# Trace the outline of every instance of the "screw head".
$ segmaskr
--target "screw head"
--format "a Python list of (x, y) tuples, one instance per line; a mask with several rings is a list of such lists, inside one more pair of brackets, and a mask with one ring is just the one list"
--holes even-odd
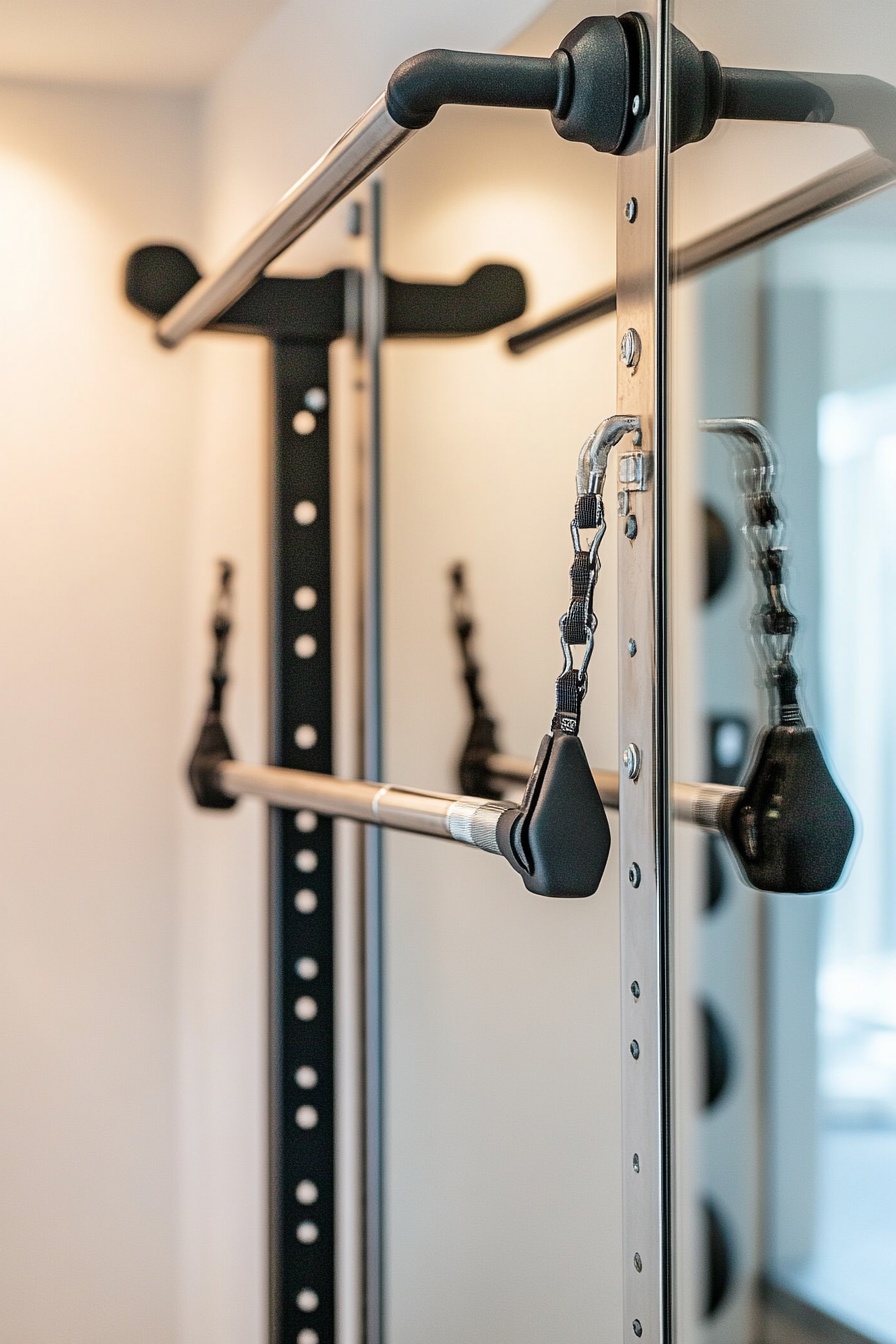
[(643, 1332), (641, 1322), (636, 1318), (632, 1323), (633, 1330), (636, 1337), (640, 1338)]
[(624, 366), (634, 371), (640, 359), (641, 347), (641, 342), (638, 332), (633, 328), (629, 328), (623, 335), (620, 345), (620, 357)]
[(624, 750), (622, 756), (622, 761), (623, 767), (628, 777), (633, 780), (637, 780), (641, 766), (641, 753), (639, 748), (636, 744), (630, 743)]
[(641, 991), (640, 990), (640, 986), (637, 981), (633, 981), (631, 985), (631, 992), (635, 1000), (639, 999)]
[(639, 888), (641, 881), (641, 871), (639, 865), (634, 862), (629, 866), (628, 877), (630, 884), (635, 888)]
[(642, 1259), (639, 1253), (635, 1253), (634, 1258), (634, 1266), (637, 1272), (641, 1274), (643, 1267)]
[(637, 217), (638, 203), (636, 197), (631, 197), (626, 204), (624, 210), (625, 218), (629, 223), (633, 223)]
[(640, 1055), (640, 1047), (638, 1041), (633, 1039), (630, 1044), (630, 1051), (633, 1059), (637, 1060)]
[(635, 94), (632, 101), (632, 111), (633, 115), (637, 116), (641, 108), (641, 98), (639, 94)]
[(636, 642), (632, 637), (628, 641), (628, 652), (630, 657), (634, 657), (637, 651), (637, 646)]
[(632, 541), (636, 538), (638, 530), (637, 520), (634, 514), (631, 513), (626, 516), (624, 529), (625, 535), (628, 540)]

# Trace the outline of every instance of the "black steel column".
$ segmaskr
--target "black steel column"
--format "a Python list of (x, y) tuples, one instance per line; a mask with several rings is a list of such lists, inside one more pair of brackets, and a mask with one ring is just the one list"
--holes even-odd
[[(333, 822), (314, 813), (271, 809), (271, 1062), (270, 1155), (271, 1340), (278, 1344), (333, 1344), (335, 1337), (335, 1211)], [(332, 709), (330, 563), (330, 502), (328, 345), (273, 341), (275, 432), (273, 481), (272, 570), (271, 761), (277, 765), (324, 772), (332, 771)]]

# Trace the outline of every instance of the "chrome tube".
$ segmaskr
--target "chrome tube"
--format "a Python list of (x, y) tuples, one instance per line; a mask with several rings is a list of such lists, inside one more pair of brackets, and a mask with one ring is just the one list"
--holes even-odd
[(288, 808), (306, 808), (324, 815), (346, 818), (389, 828), (449, 839), (499, 855), (496, 834), (500, 816), (515, 805), (509, 803), (398, 787), (360, 780), (349, 780), (318, 773), (227, 761), (218, 766), (217, 784), (229, 797), (256, 796), (276, 806)]
[(414, 133), (395, 122), (387, 110), (384, 94), (289, 190), (218, 269), (201, 279), (156, 325), (156, 339), (167, 348), (177, 347), (187, 336), (213, 321), (242, 296), (272, 261), (386, 160), (405, 139)]
[[(720, 820), (723, 805), (742, 791), (738, 787), (703, 783), (673, 783), (671, 787), (672, 799), (672, 812), (674, 819), (695, 825), (702, 829), (717, 833), (721, 831)], [(487, 769), (497, 778), (510, 782), (523, 783), (527, 781), (531, 772), (531, 764), (525, 759), (502, 754), (494, 754), (487, 759)], [(605, 808), (618, 809), (619, 797), (619, 777), (615, 771), (593, 769), (592, 774)]]

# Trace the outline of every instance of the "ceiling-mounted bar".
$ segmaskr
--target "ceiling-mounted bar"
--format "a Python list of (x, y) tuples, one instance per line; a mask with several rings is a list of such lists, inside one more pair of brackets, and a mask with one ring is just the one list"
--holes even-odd
[[(713, 266), (732, 259), (754, 248), (771, 242), (812, 222), (891, 186), (896, 179), (896, 165), (873, 150), (860, 155), (762, 207), (673, 251), (671, 259), (671, 280), (676, 281), (690, 278)], [(612, 313), (616, 307), (616, 288), (607, 287), (546, 318), (531, 327), (513, 334), (506, 343), (512, 354), (520, 355), (548, 341)]]

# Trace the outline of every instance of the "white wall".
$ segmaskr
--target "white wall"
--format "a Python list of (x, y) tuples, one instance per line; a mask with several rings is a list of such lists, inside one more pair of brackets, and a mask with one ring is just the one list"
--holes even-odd
[(177, 1237), (176, 1010), (177, 811), (184, 744), (178, 721), (196, 360), (191, 351), (178, 363), (158, 360), (144, 323), (123, 303), (120, 264), (131, 246), (148, 237), (190, 237), (196, 225), (197, 104), (188, 96), (0, 83), (0, 294), (0, 686), (3, 798), (0, 873), (0, 1336), (18, 1344), (126, 1339), (132, 1344), (165, 1344), (175, 1338)]

